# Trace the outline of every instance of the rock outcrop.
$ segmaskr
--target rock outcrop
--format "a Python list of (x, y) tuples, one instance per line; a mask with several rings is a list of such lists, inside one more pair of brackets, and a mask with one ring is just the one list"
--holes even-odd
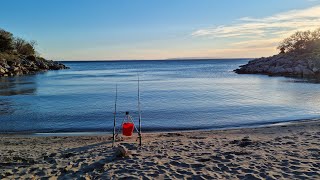
[(320, 79), (320, 54), (315, 53), (305, 54), (300, 55), (292, 53), (285, 53), (281, 54), (275, 55), (271, 57), (255, 59), (248, 62), (248, 64), (240, 66), (240, 68), (233, 71), (239, 74), (264, 74), (272, 76), (287, 76), (292, 77), (313, 78)]
[(49, 70), (54, 70), (67, 69), (69, 68), (60, 63), (50, 60), (46, 60), (43, 58), (41, 58), (33, 56), (20, 56), (13, 59), (0, 59), (0, 77), (3, 76), (15, 76), (28, 74), (32, 74)]

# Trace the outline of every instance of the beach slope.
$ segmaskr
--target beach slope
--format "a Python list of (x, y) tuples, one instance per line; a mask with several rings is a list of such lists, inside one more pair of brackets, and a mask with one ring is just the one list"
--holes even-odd
[(223, 179), (320, 179), (320, 121), (301, 121), (293, 123), (267, 127), (225, 130), (143, 134), (143, 147), (138, 147), (135, 137), (116, 143), (127, 149), (125, 157), (117, 155), (117, 148), (112, 148), (111, 135), (99, 136), (41, 137), (10, 136), (4, 134), (0, 138), (0, 179), (28, 178), (75, 179), (92, 179), (97, 178), (108, 179), (112, 178), (119, 179), (125, 178), (134, 179)]

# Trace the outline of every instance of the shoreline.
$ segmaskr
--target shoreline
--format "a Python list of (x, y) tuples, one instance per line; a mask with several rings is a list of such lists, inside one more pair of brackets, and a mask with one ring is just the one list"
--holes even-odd
[(127, 156), (121, 157), (116, 156), (117, 148), (112, 148), (112, 135), (107, 135), (90, 136), (42, 137), (0, 136), (0, 179), (28, 178), (77, 179), (83, 178), (88, 179), (100, 178), (107, 179), (120, 179), (124, 178), (135, 179), (180, 179), (184, 178), (201, 179), (320, 179), (320, 120), (313, 121), (303, 121), (275, 126), (237, 129), (162, 133), (143, 133), (142, 147), (139, 146), (135, 135), (131, 138), (126, 138), (116, 143), (116, 147), (120, 145), (129, 151)]
[(320, 77), (320, 72), (319, 65), (317, 62), (318, 57), (314, 54), (317, 52), (309, 53), (311, 52), (305, 52), (301, 54), (296, 52), (288, 52), (286, 53), (282, 53), (268, 57), (264, 57), (251, 60), (246, 64), (240, 66), (239, 68), (234, 70), (235, 73), (240, 74), (257, 74), (273, 76), (293, 77), (298, 78), (305, 79), (309, 79), (313, 81), (319, 81)]
[[(255, 124), (250, 125), (234, 126), (217, 128), (195, 129), (174, 129), (166, 131), (162, 130), (157, 131), (151, 130), (143, 131), (143, 127), (141, 131), (145, 134), (164, 133), (173, 133), (196, 132), (209, 131), (230, 130), (244, 129), (261, 128), (273, 126), (277, 126), (293, 124), (303, 122), (307, 122), (320, 121), (320, 118), (312, 118), (310, 119), (304, 119), (290, 120), (278, 122), (270, 122)], [(6, 133), (0, 132), (0, 137), (10, 136), (25, 137), (52, 137), (57, 136), (61, 137), (76, 136), (97, 136), (112, 135), (112, 131), (63, 131), (59, 132), (12, 132)]]

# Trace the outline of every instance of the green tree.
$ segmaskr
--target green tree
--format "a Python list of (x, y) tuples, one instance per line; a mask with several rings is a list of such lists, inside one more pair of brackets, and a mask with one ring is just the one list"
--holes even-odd
[(2, 29), (0, 29), (0, 52), (2, 52), (11, 51), (13, 48), (13, 37), (12, 33), (6, 31)]
[(302, 53), (311, 52), (315, 50), (317, 48), (319, 48), (320, 40), (320, 28), (312, 32), (310, 31), (299, 31), (295, 33), (289, 37), (283, 40), (278, 47), (278, 49), (282, 52), (293, 52)]
[(34, 55), (35, 54), (35, 50), (33, 46), (29, 43), (25, 44), (22, 48), (19, 53), (23, 55)]
[(29, 42), (19, 37), (14, 39), (14, 48), (17, 52), (18, 53), (24, 55), (34, 55), (35, 53), (35, 47), (36, 43), (35, 41), (31, 41)]
[(13, 45), (14, 49), (18, 52), (21, 51), (21, 50), (23, 47), (27, 42), (23, 39), (18, 37), (19, 38), (15, 38), (14, 41)]

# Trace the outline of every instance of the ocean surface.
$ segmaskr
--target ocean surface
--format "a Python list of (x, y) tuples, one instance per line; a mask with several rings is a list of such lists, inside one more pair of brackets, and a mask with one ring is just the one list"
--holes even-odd
[(137, 123), (137, 87), (138, 73), (140, 81), (142, 119), (142, 131), (160, 131), (197, 130), (257, 126), (296, 120), (320, 118), (320, 84), (310, 82), (305, 80), (281, 77), (270, 77), (263, 75), (239, 75), (231, 71), (248, 62), (248, 59), (235, 59), (233, 60), (185, 60), (163, 61), (131, 61), (109, 62), (65, 62), (71, 69), (18, 77), (0, 77), (0, 133), (47, 133), (70, 132), (111, 132), (113, 125), (113, 117), (116, 83), (118, 87), (117, 118), (117, 125), (121, 124), (125, 111), (129, 111)]

